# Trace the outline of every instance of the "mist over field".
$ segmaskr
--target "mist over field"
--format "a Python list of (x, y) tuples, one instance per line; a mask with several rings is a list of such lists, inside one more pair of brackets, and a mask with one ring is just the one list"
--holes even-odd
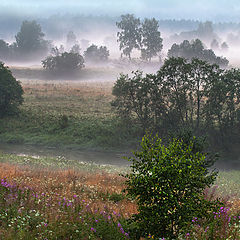
[(0, 0), (0, 239), (17, 240), (37, 239), (108, 240), (213, 240), (240, 239), (240, 44), (240, 0), (93, 0), (89, 1), (77, 0)]

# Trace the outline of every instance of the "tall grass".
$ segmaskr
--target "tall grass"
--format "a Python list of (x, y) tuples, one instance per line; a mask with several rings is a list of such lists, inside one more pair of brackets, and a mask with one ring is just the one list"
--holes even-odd
[[(127, 198), (123, 192), (125, 179), (118, 174), (130, 170), (127, 168), (119, 168), (108, 166), (103, 167), (97, 165), (78, 163), (64, 159), (58, 158), (47, 158), (9, 155), (1, 154), (0, 163), (0, 177), (1, 181), (0, 188), (0, 239), (102, 239), (107, 240), (130, 239), (134, 239), (131, 235), (131, 226), (128, 221), (132, 214), (137, 213), (137, 208), (134, 200)], [(206, 191), (205, 197), (212, 198), (219, 197), (218, 192), (226, 200), (224, 206), (217, 211), (212, 213), (208, 219), (200, 219), (194, 218), (180, 239), (192, 239), (201, 240), (220, 239), (224, 240), (229, 239), (239, 239), (240, 235), (240, 200), (236, 197), (227, 198), (227, 192), (224, 196), (224, 188), (215, 186), (214, 188)], [(228, 185), (228, 179), (224, 173), (220, 173), (219, 181)], [(239, 191), (233, 187), (232, 192)], [(154, 236), (148, 237), (155, 240)], [(221, 174), (226, 177), (222, 179)], [(235, 178), (235, 182), (239, 179)], [(234, 186), (230, 184), (229, 187)]]
[(23, 80), (24, 96), (24, 104), (22, 105), (18, 116), (11, 116), (0, 119), (0, 141), (11, 143), (21, 143), (40, 144), (54, 146), (66, 146), (78, 148), (105, 149), (111, 149), (126, 148), (134, 144), (138, 136), (138, 126), (129, 128), (123, 124), (113, 111), (110, 103), (112, 99), (111, 90), (112, 84), (110, 83), (67, 81), (62, 82), (58, 81), (51, 82), (43, 81), (35, 81)]

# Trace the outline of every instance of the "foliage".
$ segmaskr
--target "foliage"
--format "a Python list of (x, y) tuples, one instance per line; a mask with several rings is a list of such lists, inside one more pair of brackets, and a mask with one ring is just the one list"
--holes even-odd
[(140, 23), (140, 19), (135, 17), (133, 14), (128, 14), (124, 15), (121, 15), (121, 21), (116, 23), (117, 26), (121, 31), (117, 33), (118, 39), (119, 44), (120, 42), (120, 50), (123, 50), (123, 55), (127, 56), (130, 60), (131, 58), (131, 53), (134, 48), (139, 49), (140, 49), (141, 43), (141, 38)]
[(225, 42), (224, 41), (221, 45), (221, 49), (225, 51), (227, 51), (229, 48), (228, 44)]
[(89, 47), (88, 47), (84, 53), (84, 56), (86, 61), (99, 62), (104, 62), (108, 60), (109, 55), (109, 51), (106, 46), (101, 46), (99, 47), (93, 44)]
[[(119, 150), (123, 148), (128, 148), (133, 146), (137, 140), (139, 135), (139, 128), (133, 126), (130, 130), (115, 114), (112, 110), (110, 103), (112, 98), (111, 93), (112, 84), (96, 83), (81, 81), (74, 82), (67, 84), (62, 84), (50, 81), (35, 82), (23, 81), (23, 86), (25, 90), (24, 97), (24, 103), (21, 107), (21, 112), (16, 116), (6, 117), (0, 120), (0, 142), (34, 144), (39, 145), (61, 147), (75, 149), (95, 149), (102, 150), (111, 149)], [(83, 79), (86, 79), (89, 70), (84, 70), (79, 73)], [(36, 73), (26, 71), (26, 77), (36, 78)], [(97, 74), (101, 76), (101, 73), (95, 71), (90, 77)]]
[(215, 50), (219, 50), (219, 43), (215, 38), (211, 43), (211, 49)]
[(218, 173), (214, 171), (209, 172), (208, 168), (205, 167), (205, 154), (201, 152), (195, 152), (193, 148), (193, 142), (186, 144), (179, 140), (175, 139), (166, 146), (163, 145), (161, 139), (156, 136), (153, 138), (148, 135), (144, 135), (141, 145), (141, 150), (134, 153), (135, 158), (129, 158), (132, 162), (131, 168), (132, 172), (126, 175), (127, 180), (126, 182), (127, 186), (126, 190), (129, 196), (136, 199), (139, 213), (132, 216), (132, 221), (137, 224), (136, 233), (137, 238), (152, 235), (156, 238), (161, 238), (166, 237), (172, 239), (179, 239), (180, 234), (184, 232), (191, 222), (194, 217), (201, 218), (207, 217), (210, 211), (217, 208), (221, 202), (215, 201), (209, 201), (204, 198), (204, 191), (206, 187), (210, 187), (214, 182)]
[(67, 35), (66, 44), (68, 48), (70, 47), (78, 44), (76, 35), (75, 35), (73, 31), (69, 31)]
[(190, 60), (194, 58), (197, 58), (201, 60), (206, 61), (211, 64), (216, 64), (223, 68), (227, 67), (227, 66), (229, 62), (226, 58), (218, 57), (215, 54), (212, 49), (204, 49), (203, 43), (198, 39), (195, 40), (191, 42), (187, 41), (189, 40), (184, 40), (180, 45), (176, 44), (173, 44), (171, 48), (168, 52), (168, 57), (181, 57)]
[(76, 194), (70, 199), (62, 198), (57, 194), (53, 195), (49, 198), (48, 193), (39, 193), (25, 186), (19, 187), (14, 184), (9, 183), (6, 179), (2, 178), (0, 184), (0, 205), (1, 203), (0, 216), (1, 227), (0, 237), (6, 239), (67, 239), (104, 239), (108, 240), (117, 239), (122, 240), (129, 239), (128, 233), (124, 231), (125, 220), (123, 217), (110, 212), (106, 209), (103, 211), (93, 211), (89, 206), (89, 204), (84, 204), (85, 200), (81, 200)]
[(217, 65), (212, 65), (198, 59), (194, 59), (189, 62), (182, 58), (171, 58), (166, 60), (161, 69), (155, 74), (146, 74), (144, 77), (142, 72), (135, 72), (132, 77), (121, 74), (113, 88), (113, 94), (115, 98), (112, 102), (112, 104), (121, 118), (126, 120), (131, 123), (140, 125), (144, 132), (146, 130), (161, 132), (162, 135), (167, 135), (170, 131), (185, 127), (193, 130), (195, 134), (209, 134), (211, 141), (220, 146), (232, 142), (238, 142), (239, 138), (235, 135), (239, 133), (238, 128), (240, 120), (239, 115), (240, 108), (239, 99), (240, 88), (239, 81), (240, 74), (238, 69), (224, 70), (220, 69)]
[(52, 72), (59, 73), (67, 73), (72, 72), (76, 70), (80, 69), (84, 67), (84, 60), (82, 56), (78, 53), (70, 52), (64, 52), (55, 56), (50, 56), (46, 58), (46, 59), (42, 61), (43, 68)]
[(152, 81), (153, 75), (147, 75), (144, 78), (142, 72), (136, 71), (131, 79), (128, 75), (121, 74), (114, 86), (112, 93), (116, 98), (111, 104), (115, 107), (118, 113), (122, 118), (126, 120), (130, 120), (136, 116), (140, 124), (143, 128), (143, 132), (145, 131), (145, 127), (151, 126), (153, 124), (154, 112), (153, 107), (154, 104), (150, 96), (151, 96), (153, 91), (152, 86)]
[(0, 62), (0, 116), (6, 115), (7, 114), (11, 114), (15, 112), (20, 104), (22, 104), (23, 100), (23, 90), (20, 84), (13, 76), (11, 72), (8, 68), (4, 66), (4, 64)]
[(3, 40), (1, 38), (0, 41), (0, 57), (1, 61), (3, 59), (8, 59), (10, 53), (9, 44)]
[(141, 54), (143, 59), (145, 59), (151, 61), (151, 58), (155, 56), (161, 51), (163, 46), (162, 43), (163, 40), (162, 39), (160, 36), (160, 32), (158, 30), (159, 27), (158, 22), (155, 18), (151, 19), (145, 19), (141, 26), (142, 42)]
[(208, 21), (207, 21), (203, 23), (201, 22), (199, 23), (198, 28), (196, 32), (197, 32), (197, 36), (198, 38), (204, 40), (202, 41), (207, 41), (208, 39), (212, 39), (216, 38), (216, 35), (213, 30), (213, 26), (212, 22)]
[(39, 53), (47, 53), (49, 43), (43, 38), (45, 34), (42, 31), (40, 24), (39, 24), (35, 21), (23, 21), (20, 30), (15, 37), (16, 39), (16, 43), (17, 51), (18, 51), (22, 54), (29, 54), (38, 52)]

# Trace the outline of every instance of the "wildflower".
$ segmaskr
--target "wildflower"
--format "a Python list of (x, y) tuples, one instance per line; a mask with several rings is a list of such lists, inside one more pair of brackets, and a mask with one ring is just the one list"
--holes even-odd
[(91, 231), (96, 232), (96, 229), (92, 227), (91, 226)]

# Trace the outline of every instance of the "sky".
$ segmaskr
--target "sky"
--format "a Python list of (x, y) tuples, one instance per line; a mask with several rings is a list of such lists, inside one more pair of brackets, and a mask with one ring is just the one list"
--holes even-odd
[(19, 0), (0, 0), (0, 14), (6, 14), (21, 15), (42, 17), (57, 14), (84, 14), (117, 16), (128, 13), (133, 13), (139, 17), (155, 17), (158, 19), (189, 19), (200, 20), (223, 21), (227, 21), (240, 22), (240, 0), (87, 0)]

